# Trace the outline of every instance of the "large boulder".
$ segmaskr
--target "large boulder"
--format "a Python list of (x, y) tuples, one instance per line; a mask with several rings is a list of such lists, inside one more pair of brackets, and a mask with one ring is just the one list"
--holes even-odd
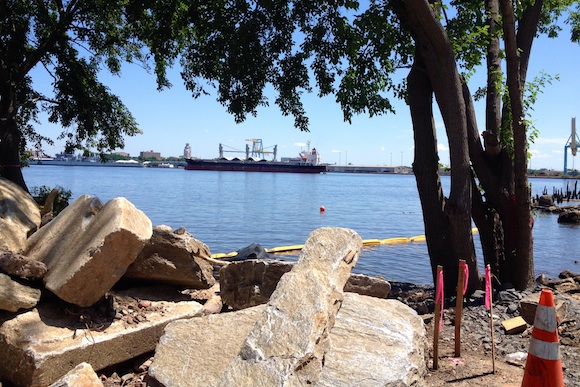
[(154, 227), (151, 239), (146, 243), (135, 261), (127, 269), (124, 278), (182, 286), (192, 289), (209, 289), (216, 281), (213, 275), (213, 266), (208, 260), (211, 256), (209, 248), (202, 242), (196, 239), (188, 232), (182, 228), (175, 231), (169, 226), (162, 225)]
[[(268, 302), (281, 277), (292, 269), (295, 263), (270, 260), (245, 260), (247, 261), (234, 262), (222, 267), (219, 272), (220, 292), (223, 303), (234, 309), (239, 310)], [(381, 298), (386, 298), (390, 291), (390, 283), (381, 277), (371, 277), (361, 274), (351, 274), (344, 288), (344, 292), (351, 292)]]
[[(152, 288), (150, 289), (132, 289), (125, 291), (111, 291), (109, 299), (114, 301), (113, 305), (100, 304), (96, 307), (82, 309), (72, 307), (61, 302), (43, 302), (31, 311), (12, 316), (7, 319), (5, 315), (0, 315), (0, 381), (10, 382), (17, 386), (46, 386), (55, 382), (77, 365), (86, 361), (97, 371), (132, 359), (154, 350), (167, 324), (182, 318), (190, 318), (200, 313), (203, 306), (195, 301), (191, 301), (175, 290), (170, 293), (167, 289)], [(128, 313), (137, 312), (133, 319)]]
[(25, 191), (20, 187), (7, 179), (0, 178), (0, 250), (7, 250), (15, 253), (19, 253), (25, 248), (27, 238), (39, 228), (41, 222), (40, 209), (30, 194)]
[(244, 341), (238, 355), (222, 376), (218, 385), (223, 386), (254, 386), (258, 380), (265, 385), (280, 386), (312, 383), (318, 381), (324, 360), (324, 355), (328, 349), (328, 335), (334, 324), (336, 315), (343, 299), (343, 288), (350, 275), (350, 271), (357, 261), (362, 247), (362, 240), (358, 234), (351, 229), (329, 228), (319, 228), (309, 235), (298, 261), (291, 271), (283, 276), (260, 317)]
[[(313, 385), (328, 386), (423, 386), (422, 379), (426, 372), (425, 351), (427, 343), (426, 332), (422, 320), (412, 309), (398, 301), (373, 298), (354, 294), (345, 294), (342, 306), (336, 317), (336, 324), (330, 332), (329, 347), (319, 381)], [(167, 387), (216, 386), (228, 366), (237, 356), (247, 335), (265, 310), (265, 304), (235, 312), (177, 321), (168, 325), (156, 349), (154, 360), (149, 370), (150, 375)], [(270, 386), (255, 379), (251, 386)]]
[(21, 284), (13, 280), (7, 275), (0, 273), (0, 310), (4, 310), (12, 312), (16, 312), (20, 309), (28, 309), (34, 307), (39, 302), (41, 295), (41, 291), (37, 289)]
[(366, 386), (421, 386), (427, 370), (426, 360), (427, 337), (423, 319), (411, 308), (396, 300), (362, 296), (346, 293), (344, 301), (330, 335), (331, 345), (325, 356), (325, 362), (318, 385), (331, 387)]
[(59, 214), (55, 219), (42, 228), (30, 238), (26, 253), (30, 258), (44, 262), (49, 270), (43, 279), (46, 287), (63, 300), (76, 305), (86, 307), (98, 301), (122, 276), (152, 235), (152, 224), (148, 217), (125, 198), (112, 199), (103, 206), (98, 199), (83, 195)]

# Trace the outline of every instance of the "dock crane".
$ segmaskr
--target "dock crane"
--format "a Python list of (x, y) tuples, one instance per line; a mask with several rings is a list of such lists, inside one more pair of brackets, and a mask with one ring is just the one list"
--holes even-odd
[(575, 157), (577, 153), (577, 148), (580, 141), (576, 133), (576, 118), (572, 116), (571, 127), (571, 135), (566, 144), (564, 148), (564, 175), (568, 174), (567, 162), (568, 148), (570, 148), (572, 156)]

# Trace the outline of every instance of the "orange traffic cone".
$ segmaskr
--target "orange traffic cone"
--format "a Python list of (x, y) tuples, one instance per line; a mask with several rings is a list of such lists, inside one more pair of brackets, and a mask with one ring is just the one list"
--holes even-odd
[(562, 367), (560, 356), (555, 305), (552, 291), (547, 289), (543, 289), (540, 296), (540, 301), (536, 311), (531, 340), (521, 387), (534, 387), (538, 386), (549, 387), (564, 387)]

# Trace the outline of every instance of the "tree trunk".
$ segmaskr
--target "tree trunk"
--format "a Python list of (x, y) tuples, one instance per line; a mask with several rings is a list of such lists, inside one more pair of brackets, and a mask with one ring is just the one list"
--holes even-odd
[(28, 189), (24, 180), (20, 164), (20, 157), (19, 152), (21, 135), (17, 127), (16, 121), (12, 118), (0, 120), (0, 177), (10, 180), (18, 185), (28, 192)]
[(530, 200), (527, 177), (527, 149), (526, 126), (523, 105), (523, 97), (519, 57), (515, 31), (515, 19), (513, 6), (510, 1), (502, 0), (501, 4), (503, 15), (504, 34), (506, 57), (507, 80), (512, 116), (512, 124), (514, 140), (514, 160), (515, 194), (513, 199), (515, 203), (514, 220), (516, 231), (516, 245), (514, 259), (511, 263), (513, 271), (513, 285), (518, 289), (526, 289), (534, 284), (534, 272), (531, 228), (532, 224)]
[(398, 3), (395, 11), (408, 28), (415, 41), (418, 56), (424, 64), (442, 116), (444, 121), (449, 142), (451, 167), (451, 188), (449, 196), (443, 209), (449, 221), (449, 239), (455, 264), (444, 267), (446, 291), (452, 287), (449, 283), (457, 283), (458, 259), (464, 259), (468, 264), (470, 271), (468, 287), (470, 293), (480, 286), (471, 229), (471, 170), (468, 153), (467, 126), (465, 105), (463, 100), (462, 85), (451, 43), (428, 2), (421, 0), (408, 0)]
[[(433, 104), (432, 90), (429, 77), (420, 60), (417, 58), (407, 78), (408, 100), (413, 124), (414, 140), (414, 157), (413, 168), (422, 209), (426, 238), (434, 284), (436, 284), (437, 264), (446, 267), (452, 267), (458, 264), (453, 255), (448, 232), (449, 228), (449, 221), (444, 212), (445, 200), (438, 171), (439, 160), (437, 150), (436, 130), (434, 125), (432, 108)], [(453, 282), (444, 281), (446, 285), (453, 285)], [(450, 289), (445, 289), (447, 294)]]

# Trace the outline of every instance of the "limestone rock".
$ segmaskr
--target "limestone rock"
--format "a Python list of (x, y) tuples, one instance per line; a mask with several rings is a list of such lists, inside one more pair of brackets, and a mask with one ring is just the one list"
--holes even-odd
[(175, 231), (169, 226), (162, 225), (154, 227), (151, 239), (146, 243), (135, 261), (128, 268), (124, 276), (126, 278), (177, 285), (195, 289), (206, 289), (211, 287), (216, 281), (213, 275), (213, 265), (206, 259), (211, 257), (209, 248), (183, 229)]
[(364, 296), (357, 296), (347, 293), (335, 325), (330, 334), (331, 343), (330, 349), (326, 354), (324, 367), (317, 385), (330, 387), (365, 386), (421, 386), (427, 370), (425, 359), (427, 342), (427, 338), (423, 320), (411, 308), (396, 300), (388, 300)]
[(102, 387), (103, 384), (95, 372), (90, 364), (83, 362), (70, 371), (64, 376), (56, 382), (50, 385), (50, 387)]
[[(427, 344), (425, 330), (422, 321), (412, 309), (396, 300), (375, 299), (355, 294), (345, 294), (344, 301), (336, 317), (336, 324), (330, 332), (330, 348), (326, 355), (320, 382), (312, 385), (361, 386), (423, 386), (422, 377), (426, 373), (425, 348)], [(266, 304), (239, 311), (177, 321), (168, 325), (156, 349), (154, 360), (149, 370), (150, 375), (167, 387), (206, 386), (215, 386), (228, 365), (236, 358), (248, 333), (265, 310)], [(252, 385), (270, 386), (257, 380)]]
[(152, 235), (152, 225), (148, 217), (125, 198), (112, 199), (103, 206), (98, 199), (84, 195), (66, 208), (52, 221), (36, 233), (29, 243), (27, 254), (30, 258), (42, 261), (47, 265), (48, 271), (44, 278), (45, 286), (63, 300), (81, 306), (90, 306), (100, 299), (122, 276)]
[(154, 358), (149, 370), (149, 374), (166, 387), (179, 387), (216, 386), (220, 377), (239, 352), (246, 336), (264, 310), (265, 304), (235, 312), (216, 314), (173, 322), (168, 325), (156, 348)]
[[(281, 277), (292, 269), (295, 263), (270, 260), (247, 260), (239, 262), (233, 262), (221, 268), (219, 273), (220, 289), (220, 294), (224, 303), (236, 310), (242, 309), (266, 303), (268, 302)], [(361, 274), (351, 274), (344, 288), (344, 292), (350, 292), (382, 298), (386, 298), (391, 290), (389, 282), (380, 277), (371, 277)]]
[(7, 251), (0, 251), (0, 272), (24, 279), (39, 280), (43, 278), (47, 271), (46, 265), (41, 262), (30, 260), (25, 256)]
[(0, 249), (19, 253), (25, 248), (27, 238), (39, 228), (41, 220), (40, 210), (33, 198), (25, 191), (17, 185), (6, 179), (0, 177)]
[(28, 309), (34, 307), (40, 299), (41, 295), (41, 291), (21, 284), (13, 280), (7, 275), (0, 273), (0, 310), (4, 310), (12, 312), (16, 312), (20, 309)]
[(222, 376), (218, 385), (223, 386), (254, 386), (258, 380), (265, 385), (288, 386), (316, 382), (320, 374), (325, 353), (328, 349), (328, 336), (343, 298), (342, 291), (352, 268), (357, 262), (362, 246), (362, 239), (354, 230), (334, 228), (319, 228), (309, 235), (298, 261), (291, 271), (283, 276), (267, 304), (266, 309), (246, 338), (239, 354)]
[(202, 305), (194, 301), (180, 301), (180, 298), (170, 299), (167, 294), (162, 294), (166, 301), (156, 301), (159, 297), (159, 293), (151, 294), (135, 289), (124, 292), (110, 292), (115, 299), (140, 300), (142, 305), (147, 301), (148, 307), (141, 309), (145, 317), (139, 323), (128, 324), (126, 320), (109, 317), (109, 322), (100, 324), (80, 323), (78, 315), (64, 313), (62, 306), (45, 302), (38, 304), (37, 308), (10, 318), (0, 320), (0, 380), (10, 382), (17, 386), (47, 386), (56, 381), (78, 364), (84, 362), (89, 362), (96, 371), (137, 357), (143, 354), (154, 350), (167, 324), (182, 318), (190, 318), (200, 313)]
[(202, 315), (216, 314), (221, 312), (223, 307), (223, 302), (220, 293), (220, 287), (218, 282), (212, 286), (213, 293), (211, 297), (207, 300), (202, 309), (201, 314)]

